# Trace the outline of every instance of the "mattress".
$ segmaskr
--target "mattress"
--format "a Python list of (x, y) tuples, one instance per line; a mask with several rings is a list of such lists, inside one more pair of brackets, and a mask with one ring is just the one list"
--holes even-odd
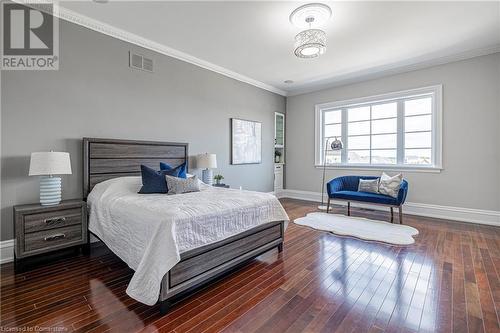
[(180, 259), (180, 253), (219, 241), (268, 222), (284, 220), (288, 221), (287, 214), (275, 196), (267, 193), (213, 187), (200, 183), (200, 192), (171, 195), (165, 194), (137, 194), (142, 184), (140, 177), (120, 177), (97, 184), (87, 198), (89, 213), (89, 230), (97, 236), (117, 255), (135, 271), (127, 289), (127, 295), (145, 304), (152, 305), (158, 300), (162, 278)]

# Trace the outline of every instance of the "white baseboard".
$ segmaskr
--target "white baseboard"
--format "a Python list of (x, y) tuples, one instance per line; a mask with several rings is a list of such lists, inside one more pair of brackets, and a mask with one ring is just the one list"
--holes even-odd
[[(13, 261), (14, 259), (14, 239), (9, 239), (11, 240), (0, 241), (0, 264), (8, 263)], [(91, 237), (90, 242), (92, 243), (99, 242), (100, 240), (91, 234), (90, 239)]]
[(0, 244), (0, 264), (11, 262), (13, 261), (14, 257), (14, 239), (10, 239), (10, 240), (1, 241)]
[[(437, 218), (465, 222), (498, 226), (500, 226), (500, 211), (485, 210), (437, 205), (419, 203), (405, 202), (403, 209), (404, 213), (421, 216)], [(321, 193), (317, 192), (285, 189), (277, 197), (298, 199), (317, 202), (321, 202)], [(351, 202), (352, 206), (355, 207), (368, 208), (376, 210), (386, 210), (388, 209), (382, 206), (357, 203)], [(334, 203), (345, 203), (345, 201), (334, 201)], [(326, 200), (326, 193), (325, 195), (325, 202)]]
[(278, 198), (280, 198), (284, 197), (284, 191), (286, 190), (282, 189), (278, 189), (280, 190), (275, 190), (271, 192), (267, 192), (274, 195)]
[[(500, 226), (500, 212), (485, 210), (466, 208), (407, 202), (404, 205), (403, 211), (408, 214), (429, 217), (473, 223)], [(284, 189), (279, 191), (269, 192), (280, 198), (290, 198), (317, 202), (321, 202), (321, 193), (309, 191), (294, 190), (288, 189)], [(7, 263), (13, 261), (14, 255), (14, 239), (0, 241), (0, 264)], [(352, 202), (352, 206), (377, 210), (387, 210), (387, 208), (381, 206), (357, 203)], [(100, 241), (91, 235), (91, 242)], [(340, 201), (333, 203), (344, 203)]]

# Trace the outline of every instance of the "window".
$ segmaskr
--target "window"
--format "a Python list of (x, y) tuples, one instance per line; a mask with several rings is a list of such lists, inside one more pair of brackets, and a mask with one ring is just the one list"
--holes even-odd
[[(330, 167), (366, 168), (423, 169), (441, 169), (441, 86), (423, 88), (346, 101), (316, 105), (316, 166), (323, 166), (324, 161)], [(341, 139), (345, 148), (340, 151), (331, 151), (330, 144), (336, 138)]]

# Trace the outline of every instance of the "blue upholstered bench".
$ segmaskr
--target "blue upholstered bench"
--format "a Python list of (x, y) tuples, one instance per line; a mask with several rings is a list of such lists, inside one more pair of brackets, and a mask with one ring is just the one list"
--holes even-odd
[(327, 183), (327, 191), (328, 195), (327, 212), (329, 212), (330, 204), (330, 199), (347, 201), (347, 215), (350, 216), (350, 202), (353, 201), (386, 206), (390, 207), (391, 215), (391, 224), (393, 221), (393, 207), (397, 207), (399, 212), (399, 222), (402, 224), (403, 217), (402, 212), (402, 205), (404, 204), (408, 190), (408, 183), (406, 180), (402, 180), (401, 186), (397, 198), (377, 193), (358, 192), (359, 179), (376, 179), (380, 177), (368, 176), (342, 176), (334, 179)]

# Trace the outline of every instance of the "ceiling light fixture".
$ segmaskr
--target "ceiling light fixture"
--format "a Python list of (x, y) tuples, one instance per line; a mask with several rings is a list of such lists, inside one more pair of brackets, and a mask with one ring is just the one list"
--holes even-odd
[(326, 34), (324, 31), (317, 29), (308, 29), (297, 34), (295, 38), (295, 48), (294, 52), (297, 57), (302, 58), (314, 58), (325, 53), (326, 49)]
[[(295, 26), (302, 29), (305, 28), (316, 28), (321, 26), (325, 24), (330, 18), (332, 14), (330, 7), (324, 4), (318, 3), (310, 3), (299, 7), (292, 12), (289, 18), (290, 22)], [(313, 17), (313, 22), (307, 20)]]
[(304, 5), (294, 10), (289, 17), (291, 23), (300, 28), (308, 27), (308, 29), (301, 32), (295, 36), (294, 54), (300, 58), (314, 58), (325, 53), (326, 51), (326, 33), (322, 30), (316, 28), (325, 24), (331, 16), (332, 13), (330, 8), (326, 5), (317, 3), (313, 3)]

